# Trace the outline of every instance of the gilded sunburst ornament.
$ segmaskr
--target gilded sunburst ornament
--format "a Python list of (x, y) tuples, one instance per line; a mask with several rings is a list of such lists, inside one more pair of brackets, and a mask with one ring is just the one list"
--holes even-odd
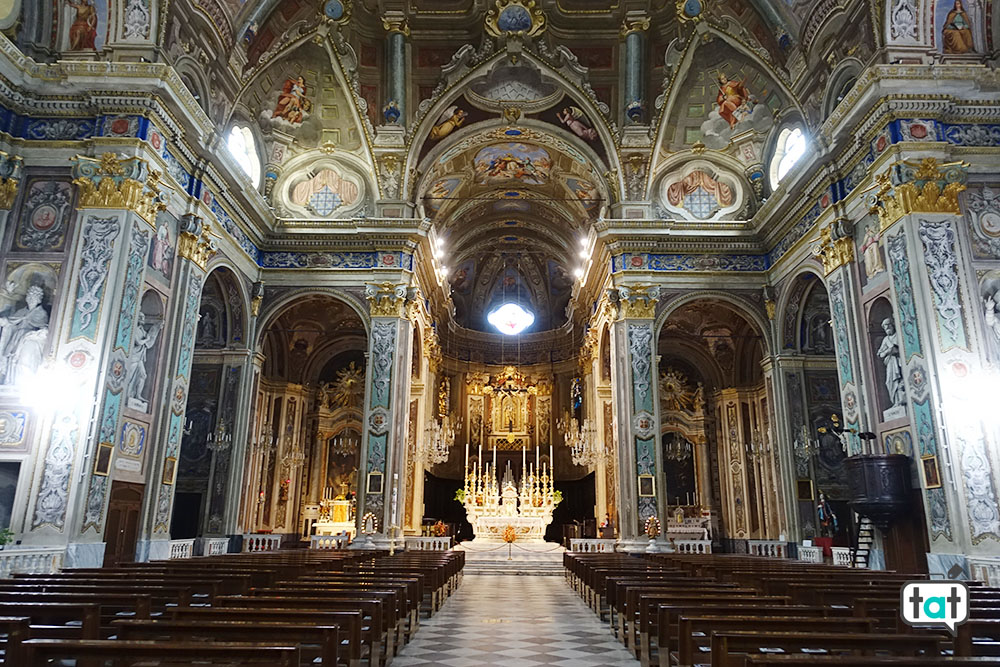
[(356, 366), (356, 362), (351, 362), (347, 367), (338, 371), (335, 381), (330, 385), (330, 398), (332, 406), (336, 408), (350, 408), (360, 406), (364, 390), (364, 370)]

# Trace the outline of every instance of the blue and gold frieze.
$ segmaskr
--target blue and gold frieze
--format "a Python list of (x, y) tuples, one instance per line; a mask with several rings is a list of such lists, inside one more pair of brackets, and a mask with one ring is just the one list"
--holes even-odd
[(625, 253), (611, 257), (611, 270), (613, 274), (625, 271), (700, 272), (724, 271), (741, 272), (757, 272), (766, 271), (770, 266), (767, 256), (751, 254), (669, 254), (647, 253)]

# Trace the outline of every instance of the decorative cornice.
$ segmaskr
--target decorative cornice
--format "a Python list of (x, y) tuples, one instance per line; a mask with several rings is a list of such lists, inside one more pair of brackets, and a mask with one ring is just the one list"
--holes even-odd
[(370, 312), (371, 317), (390, 317), (404, 319), (407, 315), (406, 308), (409, 288), (405, 283), (397, 284), (390, 282), (385, 282), (380, 284), (370, 283), (365, 286), (365, 295), (369, 302)]
[(73, 183), (80, 188), (79, 209), (120, 209), (133, 211), (149, 224), (155, 227), (155, 218), (160, 211), (166, 210), (165, 198), (160, 191), (160, 172), (150, 171), (145, 160), (135, 157), (123, 159), (109, 152), (96, 159), (78, 155), (70, 159), (73, 163), (72, 173), (74, 177)]
[(18, 156), (12, 156), (3, 151), (0, 151), (0, 210), (11, 210), (18, 191), (18, 186), (22, 176), (23, 166), (22, 158)]
[(848, 220), (840, 219), (828, 226), (823, 228), (820, 233), (820, 241), (813, 249), (814, 254), (821, 258), (826, 276), (841, 267), (854, 261), (854, 249), (853, 228)]
[(903, 216), (913, 213), (945, 213), (957, 215), (961, 213), (958, 201), (958, 194), (966, 189), (967, 165), (964, 161), (939, 164), (935, 158), (926, 158), (918, 163), (907, 161), (894, 165), (888, 170), (876, 176), (874, 200), (870, 207), (870, 212), (878, 215), (882, 232)]
[(208, 223), (204, 222), (202, 218), (188, 214), (181, 219), (181, 231), (179, 235), (177, 251), (179, 256), (192, 262), (203, 270), (207, 270), (207, 262), (217, 253), (216, 235), (212, 232)]

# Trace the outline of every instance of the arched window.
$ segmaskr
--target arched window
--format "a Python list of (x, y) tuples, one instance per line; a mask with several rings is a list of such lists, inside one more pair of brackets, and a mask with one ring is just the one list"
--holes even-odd
[(227, 147), (241, 168), (249, 177), (254, 188), (258, 188), (260, 184), (261, 166), (253, 134), (247, 126), (235, 126), (231, 129), (227, 142)]
[(800, 127), (786, 127), (780, 132), (769, 167), (769, 178), (771, 189), (775, 190), (780, 182), (802, 156), (806, 149), (806, 139)]

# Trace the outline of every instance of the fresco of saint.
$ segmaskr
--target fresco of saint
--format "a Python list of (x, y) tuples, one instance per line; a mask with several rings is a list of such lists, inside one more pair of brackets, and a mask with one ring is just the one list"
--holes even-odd
[(745, 81), (730, 81), (726, 75), (720, 72), (717, 79), (719, 88), (717, 98), (718, 112), (720, 116), (728, 122), (731, 129), (740, 121), (752, 112), (754, 101), (746, 86)]
[(96, 45), (98, 16), (94, 0), (67, 0), (67, 4), (77, 12), (69, 30), (69, 44), (70, 50), (96, 50)]
[(962, 0), (955, 0), (953, 8), (949, 11), (942, 27), (942, 45), (944, 54), (964, 54), (972, 52), (974, 48), (972, 30), (972, 23), (963, 5)]
[(570, 106), (557, 113), (559, 120), (575, 134), (581, 138), (590, 141), (596, 140), (598, 136), (596, 131), (591, 125), (589, 120), (581, 109), (575, 106)]
[(272, 118), (280, 118), (293, 125), (301, 124), (311, 109), (311, 102), (306, 95), (308, 90), (304, 78), (302, 75), (295, 78), (290, 78), (286, 80), (281, 92), (278, 97), (277, 103), (272, 114)]

